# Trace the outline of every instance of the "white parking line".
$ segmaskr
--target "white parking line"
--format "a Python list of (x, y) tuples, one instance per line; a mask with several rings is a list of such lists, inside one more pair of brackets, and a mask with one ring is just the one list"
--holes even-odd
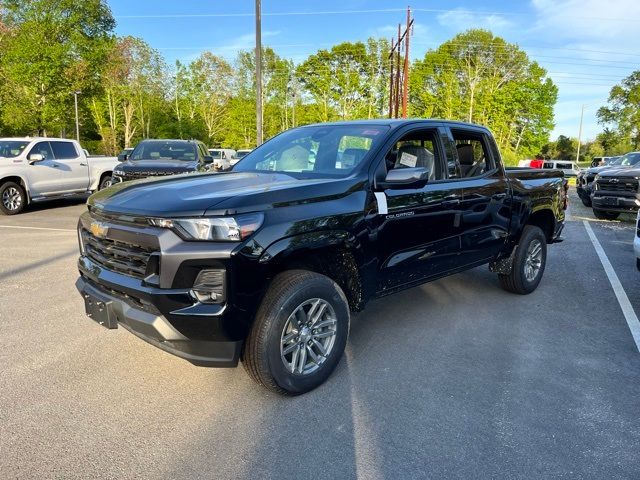
[(56, 231), (65, 232), (76, 232), (76, 230), (74, 229), (62, 229), (54, 228), (38, 227), (18, 226), (4, 225), (0, 225), (0, 229), (1, 228), (26, 229), (31, 230)]
[(640, 352), (640, 322), (618, 277), (605, 252), (588, 222), (583, 220), (584, 226), (600, 260), (603, 266), (626, 320), (637, 348)]

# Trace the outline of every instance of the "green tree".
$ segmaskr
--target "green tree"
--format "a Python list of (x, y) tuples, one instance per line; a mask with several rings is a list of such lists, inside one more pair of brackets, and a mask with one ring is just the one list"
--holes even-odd
[(99, 88), (100, 71), (104, 61), (115, 23), (105, 0), (4, 0), (2, 4), (3, 22), (10, 33), (2, 42), (3, 51), (0, 57), (0, 74), (3, 81), (0, 86), (0, 95), (3, 102), (2, 117), (5, 123), (20, 131), (43, 133), (69, 127), (73, 102), (73, 92), (80, 90), (86, 97)]
[(640, 148), (640, 71), (635, 71), (623, 80), (620, 85), (616, 85), (611, 89), (608, 100), (608, 105), (602, 107), (598, 110), (597, 115), (600, 123), (604, 125), (612, 125), (619, 136), (628, 138), (631, 142), (634, 149)]
[(553, 110), (557, 97), (557, 89), (550, 79), (546, 77), (546, 71), (526, 55), (517, 45), (509, 43), (485, 30), (470, 30), (456, 36), (436, 49), (428, 51), (423, 60), (415, 62), (412, 72), (410, 90), (410, 113), (415, 116), (445, 118), (479, 123), (490, 126), (500, 147), (509, 158), (515, 160), (517, 155), (528, 156), (537, 153), (547, 141), (549, 133), (553, 127)]

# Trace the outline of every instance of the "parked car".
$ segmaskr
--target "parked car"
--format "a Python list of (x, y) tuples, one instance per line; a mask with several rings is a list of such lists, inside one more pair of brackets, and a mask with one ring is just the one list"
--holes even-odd
[(229, 170), (228, 169), (237, 162), (236, 158), (237, 152), (232, 149), (209, 149), (209, 155), (213, 158), (214, 164), (214, 168), (219, 171)]
[(114, 170), (113, 175), (114, 183), (151, 177), (190, 173), (207, 170), (213, 161), (204, 144), (194, 140), (156, 140), (143, 140), (136, 146), (126, 161), (121, 162)]
[(520, 160), (518, 164), (518, 167), (523, 168), (542, 168), (542, 167), (544, 160), (540, 159), (528, 159), (526, 160)]
[[(604, 170), (597, 174), (593, 183), (593, 190), (591, 198), (593, 211), (595, 218), (611, 220), (616, 219), (620, 213), (636, 213), (640, 207), (639, 178), (640, 180), (640, 165), (633, 168), (612, 168)], [(624, 155), (635, 156), (639, 157), (635, 163), (640, 162), (640, 152)]]
[(0, 212), (7, 215), (19, 214), (30, 202), (36, 202), (96, 191), (109, 186), (112, 181), (112, 171), (118, 162), (116, 157), (88, 156), (76, 141), (59, 138), (0, 138)]
[(610, 157), (605, 164), (598, 167), (593, 167), (581, 170), (578, 174), (576, 181), (576, 191), (583, 204), (587, 207), (591, 207), (592, 205), (591, 199), (593, 182), (597, 174), (611, 168), (630, 168), (635, 165), (634, 161), (640, 161), (636, 156), (621, 156), (619, 157)]
[(580, 170), (580, 169), (576, 163), (571, 161), (553, 160), (546, 160), (542, 165), (542, 169), (556, 169), (560, 170), (564, 173), (565, 177), (576, 177)]
[(541, 281), (547, 260), (547, 244), (558, 241), (565, 222), (566, 181), (558, 170), (505, 169), (491, 133), (484, 127), (464, 123), (429, 120), (378, 120), (319, 124), (292, 129), (272, 138), (238, 163), (231, 172), (160, 179), (130, 186), (117, 185), (91, 197), (79, 223), (80, 254), (78, 287), (90, 318), (110, 329), (120, 325), (160, 348), (200, 366), (235, 367), (241, 358), (252, 379), (276, 392), (293, 395), (307, 392), (325, 381), (340, 360), (348, 338), (350, 312), (362, 310), (367, 301), (487, 263), (505, 290), (520, 294), (532, 293)]
[(117, 157), (119, 161), (126, 161), (134, 150), (134, 148), (130, 147), (126, 147), (128, 148), (125, 148), (119, 153)]

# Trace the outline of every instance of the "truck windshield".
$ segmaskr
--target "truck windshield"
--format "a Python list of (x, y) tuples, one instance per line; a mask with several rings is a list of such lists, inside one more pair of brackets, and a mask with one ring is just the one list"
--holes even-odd
[(253, 171), (285, 173), (298, 178), (306, 178), (319, 176), (332, 177), (345, 177), (351, 174), (364, 160), (369, 152), (374, 149), (382, 142), (389, 127), (378, 125), (318, 125), (293, 129), (280, 134), (246, 155), (233, 167), (233, 171), (249, 172)]
[(16, 157), (21, 154), (30, 142), (26, 141), (0, 141), (0, 157), (11, 158)]
[(144, 141), (137, 145), (131, 154), (130, 160), (135, 161), (154, 161), (163, 160), (194, 161), (197, 159), (196, 152), (196, 148), (195, 144), (190, 143), (183, 141)]
[(632, 153), (628, 153), (622, 156), (616, 164), (624, 166), (633, 166), (639, 163), (640, 161), (640, 153), (638, 152), (634, 152)]

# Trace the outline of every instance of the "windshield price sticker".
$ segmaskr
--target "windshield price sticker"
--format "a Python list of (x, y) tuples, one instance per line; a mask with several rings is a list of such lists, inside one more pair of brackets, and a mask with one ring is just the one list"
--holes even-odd
[(412, 168), (416, 166), (417, 160), (417, 156), (412, 155), (406, 152), (403, 152), (400, 159), (400, 164)]

